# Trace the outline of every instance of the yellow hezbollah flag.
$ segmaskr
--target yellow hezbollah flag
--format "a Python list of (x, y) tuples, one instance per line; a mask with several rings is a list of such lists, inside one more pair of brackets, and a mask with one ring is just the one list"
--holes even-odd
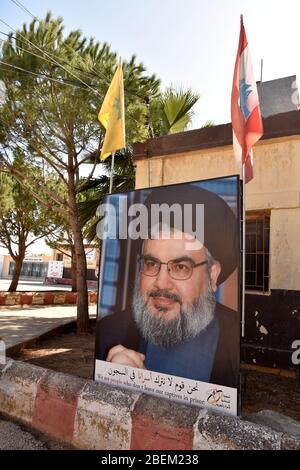
[(104, 160), (115, 151), (125, 147), (125, 127), (124, 104), (124, 97), (123, 76), (122, 65), (120, 61), (112, 81), (106, 95), (98, 116), (98, 119), (105, 128), (106, 132), (103, 145), (101, 150), (100, 159)]

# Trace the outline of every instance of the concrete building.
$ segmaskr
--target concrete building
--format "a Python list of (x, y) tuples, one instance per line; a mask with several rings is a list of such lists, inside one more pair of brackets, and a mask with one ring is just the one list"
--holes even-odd
[[(23, 263), (21, 273), (20, 279), (27, 279), (36, 280), (43, 279), (47, 276), (48, 266), (49, 261), (53, 259), (51, 255), (43, 255), (45, 254), (37, 255), (32, 254), (26, 256)], [(11, 279), (12, 277), (15, 263), (10, 255), (2, 255), (2, 264), (0, 258), (0, 279)]]
[[(63, 247), (63, 251), (53, 249), (50, 254), (39, 254), (41, 255), (30, 254), (26, 255), (22, 267), (20, 279), (23, 280), (43, 280), (47, 277), (49, 261), (63, 261), (64, 265), (63, 272), (64, 284), (71, 284), (72, 273), (71, 270), (71, 258), (67, 247)], [(94, 246), (86, 246), (85, 249), (87, 264), (87, 279), (95, 281), (97, 280), (99, 260), (99, 250)], [(15, 263), (10, 255), (0, 255), (0, 279), (11, 279), (12, 277)]]
[[(99, 259), (100, 256), (98, 247), (94, 245), (85, 245), (85, 251), (87, 266), (87, 280), (96, 281), (98, 277), (98, 273)], [(64, 265), (63, 278), (71, 280), (72, 276), (72, 269), (71, 254), (69, 246), (65, 246), (61, 245), (61, 250), (55, 249), (53, 250), (52, 255), (53, 260), (58, 261), (63, 261)]]
[[(295, 340), (300, 340), (300, 112), (296, 110), (271, 116), (264, 119), (264, 136), (254, 147), (254, 178), (246, 187), (246, 286), (245, 335), (242, 346), (242, 358), (248, 362), (265, 366), (297, 370), (299, 366), (293, 361)], [(241, 173), (233, 155), (231, 123), (148, 140), (146, 143), (134, 145), (134, 157), (136, 165), (136, 189), (227, 176)]]
[(264, 118), (281, 113), (300, 109), (299, 108), (299, 96), (296, 77), (295, 75), (286, 77), (263, 82), (257, 82), (257, 87), (259, 98), (261, 113)]

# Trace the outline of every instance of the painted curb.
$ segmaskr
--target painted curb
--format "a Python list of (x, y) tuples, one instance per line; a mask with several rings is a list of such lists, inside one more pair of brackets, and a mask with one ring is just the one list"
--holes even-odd
[(206, 410), (116, 388), (84, 379), (52, 371), (10, 359), (5, 365), (0, 365), (0, 412), (56, 439), (80, 449), (109, 450), (227, 450), (300, 449), (300, 439), (295, 437), (277, 432), (267, 427), (235, 418), (215, 414)]
[[(2, 307), (30, 305), (76, 305), (77, 301), (77, 293), (75, 292), (53, 291), (55, 292), (48, 291), (43, 292), (11, 292), (0, 292), (0, 306)], [(88, 291), (89, 304), (97, 304), (97, 292)]]

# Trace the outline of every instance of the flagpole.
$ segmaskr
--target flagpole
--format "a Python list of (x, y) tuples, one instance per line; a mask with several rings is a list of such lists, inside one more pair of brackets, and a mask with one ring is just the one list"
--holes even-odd
[(242, 337), (246, 336), (245, 335), (245, 271), (246, 249), (246, 220), (245, 197), (245, 190), (246, 186), (245, 181), (245, 162), (242, 166), (242, 182), (243, 180), (242, 189), (242, 227), (242, 333)]
[[(253, 69), (250, 58), (247, 38), (243, 22), (243, 14), (240, 17), (240, 31), (239, 42), (235, 64), (231, 100), (231, 110), (234, 152), (236, 157), (242, 164), (240, 168), (240, 172), (243, 181), (242, 186), (243, 195), (242, 200), (242, 234), (241, 238), (242, 248), (240, 253), (241, 257), (242, 267), (241, 279), (242, 283), (242, 297), (241, 302), (242, 318), (242, 338), (245, 334), (245, 296), (246, 274), (246, 195), (245, 186), (253, 177), (253, 162), (250, 155), (250, 152), (255, 143), (260, 139), (263, 134), (263, 127), (261, 117), (256, 83), (254, 78)], [(251, 100), (249, 101), (249, 96), (243, 96), (244, 106), (241, 105), (241, 96), (246, 94), (243, 83), (247, 83), (247, 88), (251, 88)], [(246, 122), (250, 115), (252, 119), (251, 129), (247, 129)], [(243, 108), (248, 109), (249, 113), (246, 117)]]
[(113, 152), (112, 155), (111, 168), (110, 181), (109, 194), (112, 193), (113, 182), (114, 166), (114, 162), (115, 152)]
[[(245, 163), (242, 163), (242, 220), (242, 306), (242, 310), (241, 314), (242, 314), (241, 336), (244, 337), (245, 335), (245, 253), (246, 225), (246, 221), (245, 216), (246, 218), (245, 201), (245, 180), (246, 174), (245, 167)], [(243, 14), (241, 14), (240, 18), (241, 28), (243, 25)]]
[(259, 98), (262, 103), (263, 103), (262, 97), (263, 83), (263, 59), (261, 59), (261, 65), (260, 82), (260, 96)]

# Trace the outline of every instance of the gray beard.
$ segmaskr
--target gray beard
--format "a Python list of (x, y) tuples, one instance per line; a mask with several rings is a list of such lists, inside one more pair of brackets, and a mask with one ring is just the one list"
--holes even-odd
[[(169, 348), (195, 337), (201, 332), (210, 324), (214, 317), (216, 301), (209, 282), (207, 292), (203, 294), (185, 310), (180, 307), (180, 314), (175, 318), (171, 320), (167, 320), (163, 317), (157, 318), (151, 313), (139, 290), (138, 281), (135, 285), (133, 300), (133, 306), (134, 318), (138, 328), (144, 339), (158, 346)], [(167, 291), (152, 291), (157, 295), (167, 295)], [(151, 295), (151, 290), (148, 295)]]

